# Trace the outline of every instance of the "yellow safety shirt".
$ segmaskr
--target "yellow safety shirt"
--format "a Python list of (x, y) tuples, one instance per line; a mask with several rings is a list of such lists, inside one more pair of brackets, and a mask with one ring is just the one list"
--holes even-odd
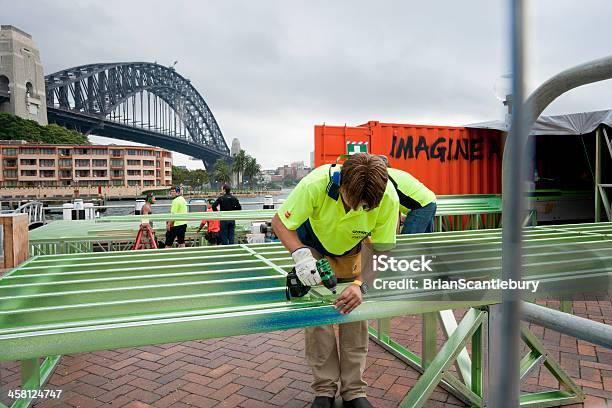
[[(180, 214), (187, 213), (188, 209), (186, 201), (183, 196), (178, 196), (173, 199), (171, 206), (171, 213), (174, 214)], [(176, 226), (187, 224), (185, 221), (175, 221), (173, 225)]]
[(423, 207), (431, 203), (436, 201), (436, 195), (417, 179), (409, 173), (402, 170), (392, 168), (388, 168), (388, 173), (398, 192), (400, 204), (400, 211), (405, 214), (412, 210)]
[[(315, 234), (325, 249), (331, 253), (342, 254), (350, 250), (370, 234), (372, 244), (383, 244), (394, 245), (396, 241), (396, 232), (399, 210), (399, 202), (397, 194), (392, 184), (388, 181), (383, 198), (378, 207), (369, 210), (359, 209), (346, 212), (341, 197), (335, 200), (328, 195), (328, 186), (330, 182), (330, 165), (324, 165), (317, 168), (301, 180), (277, 212), (280, 219), (289, 230), (295, 230), (308, 219)], [(335, 166), (331, 171), (340, 171), (341, 166)]]

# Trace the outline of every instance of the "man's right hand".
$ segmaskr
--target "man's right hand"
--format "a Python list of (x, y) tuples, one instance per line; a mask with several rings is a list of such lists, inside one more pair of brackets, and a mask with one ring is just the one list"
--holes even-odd
[(322, 281), (316, 267), (316, 260), (313, 256), (309, 248), (305, 247), (300, 247), (291, 254), (294, 261), (297, 276), (301, 283), (307, 286), (314, 286), (321, 283)]

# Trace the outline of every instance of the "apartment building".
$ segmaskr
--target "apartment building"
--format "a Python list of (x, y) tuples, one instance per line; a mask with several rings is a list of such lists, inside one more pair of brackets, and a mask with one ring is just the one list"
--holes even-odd
[(170, 186), (172, 182), (172, 153), (163, 149), (151, 147), (108, 145), (51, 145), (32, 143), (21, 141), (0, 141), (0, 188), (33, 187), (85, 187), (98, 186), (143, 188), (161, 186)]

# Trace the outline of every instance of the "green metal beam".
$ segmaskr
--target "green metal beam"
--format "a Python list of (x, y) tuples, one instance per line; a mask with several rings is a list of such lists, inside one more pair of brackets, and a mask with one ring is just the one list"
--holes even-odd
[[(285, 273), (293, 264), (290, 256), (280, 244), (254, 244), (248, 245), (61, 255), (43, 255), (33, 258), (0, 279), (0, 360), (27, 360), (45, 356), (209, 338), (379, 318), (380, 341), (390, 344), (388, 317), (437, 312), (443, 310), (484, 306), (498, 303), (500, 297), (467, 291), (445, 290), (384, 291), (371, 289), (362, 305), (348, 316), (340, 315), (329, 303), (333, 296), (324, 288), (316, 289), (303, 299), (285, 300)], [(525, 279), (539, 279), (544, 287), (553, 288), (561, 283), (575, 292), (577, 285), (597, 276), (609, 283), (612, 273), (612, 223), (525, 228)], [(440, 276), (441, 271), (449, 278), (489, 279), (499, 273), (501, 262), (501, 230), (480, 230), (399, 236), (396, 248), (391, 252), (398, 257), (423, 253), (423, 248), (435, 249), (442, 269), (417, 275), (417, 279)], [(447, 384), (474, 404), (479, 405), (481, 385), (473, 379), (478, 375), (478, 363), (465, 360), (459, 367), (466, 383), (442, 374)], [(448, 335), (454, 340), (460, 335), (461, 324)], [(386, 281), (399, 277), (387, 274), (380, 277)], [(430, 370), (441, 354), (442, 349), (430, 364)], [(544, 365), (557, 369), (548, 359)]]
[[(386, 350), (419, 372), (423, 373), (422, 361), (421, 357), (395, 341), (386, 336), (381, 336), (380, 332), (371, 326), (369, 328), (370, 338)], [(479, 407), (482, 406), (482, 398), (458, 379), (451, 372), (445, 372), (440, 385), (442, 388), (467, 404), (472, 404)]]
[(486, 312), (471, 308), (466, 314), (454, 332), (442, 347), (439, 352), (424, 373), (401, 403), (401, 408), (418, 408), (423, 406), (443, 378), (444, 374), (454, 362), (457, 356), (468, 341), (475, 332), (481, 325), (486, 316)]

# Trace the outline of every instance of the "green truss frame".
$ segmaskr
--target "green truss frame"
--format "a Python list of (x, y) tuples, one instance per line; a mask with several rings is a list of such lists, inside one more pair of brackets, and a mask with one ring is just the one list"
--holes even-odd
[[(474, 406), (484, 406), (491, 378), (483, 380), (483, 361), (490, 361), (481, 344), (486, 337), (481, 324), (495, 314), (491, 312), (499, 302), (499, 296), (463, 297), (456, 291), (381, 292), (372, 289), (361, 306), (349, 315), (341, 315), (331, 306), (332, 295), (323, 288), (314, 290), (305, 298), (287, 301), (285, 297), (285, 274), (292, 266), (292, 258), (280, 244), (253, 244), (232, 246), (39, 256), (32, 258), (0, 279), (0, 361), (21, 360), (24, 387), (41, 387), (61, 355), (101, 350), (204, 339), (363, 320), (379, 320), (378, 330), (369, 329), (375, 339), (404, 360), (424, 369), (423, 376), (407, 397), (404, 406), (420, 405), (439, 383)], [(587, 278), (595, 276), (612, 277), (612, 223), (529, 228), (525, 230), (525, 279), (539, 279), (543, 286), (564, 282), (573, 289)], [(481, 230), (399, 236), (396, 250), (400, 253), (419, 253), (423, 245), (434, 245), (452, 266), (447, 275), (461, 277), (494, 276), (501, 262), (501, 230)], [(557, 377), (565, 389), (526, 395), (520, 400), (523, 406), (556, 406), (581, 399), (578, 389), (534, 337), (524, 330), (523, 337), (531, 351), (522, 361), (523, 373), (527, 373), (541, 363)], [(422, 359), (390, 339), (388, 318), (424, 313)], [(438, 318), (449, 340), (439, 351), (435, 346), (435, 331)], [(455, 322), (450, 309), (470, 309), (461, 322)], [(448, 370), (454, 363), (458, 378)], [(17, 406), (27, 406), (29, 401), (16, 401)], [(471, 356), (464, 347), (471, 340)], [(46, 357), (41, 367), (37, 361)]]
[[(370, 338), (385, 349), (423, 374), (400, 404), (401, 408), (416, 408), (424, 406), (436, 387), (440, 386), (471, 407), (487, 407), (488, 396), (485, 390), (487, 379), (491, 378), (492, 373), (487, 372), (485, 353), (490, 349), (486, 343), (487, 336), (485, 332), (491, 325), (488, 319), (490, 307), (470, 308), (457, 326), (451, 310), (423, 314), (422, 327), (422, 348), (420, 356), (392, 339), (389, 334), (390, 319), (378, 319), (378, 328), (369, 327)], [(524, 326), (521, 330), (521, 336), (529, 351), (521, 361), (521, 381), (543, 364), (559, 382), (561, 389), (521, 394), (520, 399), (520, 407), (550, 407), (583, 402), (585, 397), (583, 392), (550, 355), (539, 340)], [(446, 328), (448, 339), (441, 348), (437, 349), (436, 341), (437, 317)], [(467, 353), (466, 344), (471, 341), (471, 353)], [(456, 368), (456, 374), (449, 370), (454, 364)]]

